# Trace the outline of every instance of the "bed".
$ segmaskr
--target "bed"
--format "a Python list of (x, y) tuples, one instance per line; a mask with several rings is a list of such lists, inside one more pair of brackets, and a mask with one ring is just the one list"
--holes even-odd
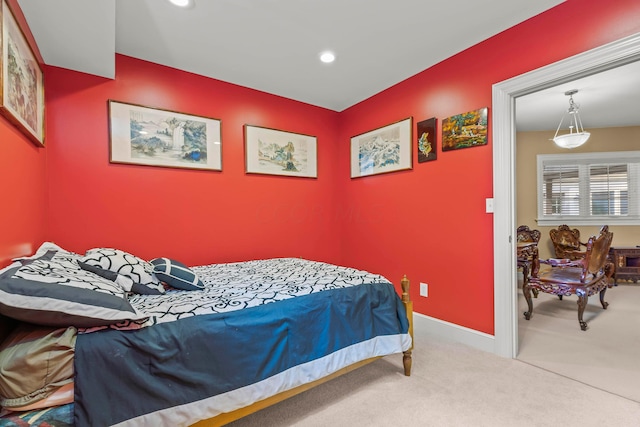
[[(226, 424), (384, 356), (402, 353), (405, 375), (410, 375), (412, 343), (412, 304), (409, 298), (409, 281), (405, 278), (401, 281), (402, 297), (398, 296), (392, 283), (382, 276), (364, 271), (300, 258), (279, 258), (189, 267), (175, 260), (163, 257), (147, 261), (119, 249), (95, 248), (78, 255), (47, 241), (32, 256), (19, 259), (0, 271), (0, 328), (4, 333), (0, 376), (19, 383), (21, 357), (43, 353), (47, 356), (35, 362), (46, 366), (48, 378), (55, 384), (45, 384), (37, 377), (33, 389), (15, 391), (0, 383), (0, 395), (5, 409), (0, 426), (39, 425), (99, 426), (182, 425), (214, 426)], [(72, 397), (44, 407), (46, 401), (71, 388)], [(52, 372), (52, 360), (66, 360), (66, 368)], [(43, 335), (48, 340), (23, 338)], [(40, 346), (37, 352), (32, 349), (35, 342)], [(36, 418), (48, 424), (28, 421)]]

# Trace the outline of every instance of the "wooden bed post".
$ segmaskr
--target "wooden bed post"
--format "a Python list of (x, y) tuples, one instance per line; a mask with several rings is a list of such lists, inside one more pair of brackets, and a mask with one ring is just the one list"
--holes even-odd
[(406, 376), (410, 376), (411, 372), (412, 362), (412, 354), (414, 334), (413, 333), (413, 303), (410, 299), (409, 292), (410, 283), (405, 274), (401, 281), (402, 293), (401, 299), (404, 305), (409, 324), (409, 329), (408, 331), (410, 335), (412, 340), (411, 347), (403, 353), (403, 359), (404, 371)]

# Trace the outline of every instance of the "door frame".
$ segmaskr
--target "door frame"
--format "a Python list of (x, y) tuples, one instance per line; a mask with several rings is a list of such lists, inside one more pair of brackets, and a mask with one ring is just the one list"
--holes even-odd
[(493, 85), (492, 94), (493, 161), (494, 239), (494, 353), (509, 358), (516, 358), (518, 350), (518, 303), (516, 253), (514, 234), (516, 229), (515, 218), (515, 139), (516, 134), (515, 117), (515, 98), (522, 96), (603, 71), (640, 60), (640, 33), (633, 35), (512, 78)]

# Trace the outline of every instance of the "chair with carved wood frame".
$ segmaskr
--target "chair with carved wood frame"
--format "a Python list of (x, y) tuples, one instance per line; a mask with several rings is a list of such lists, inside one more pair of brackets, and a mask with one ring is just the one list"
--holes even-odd
[(562, 296), (569, 296), (573, 294), (578, 295), (578, 319), (581, 330), (586, 331), (587, 324), (583, 319), (583, 315), (589, 296), (599, 292), (601, 305), (605, 310), (609, 304), (603, 300), (607, 288), (612, 287), (611, 278), (614, 270), (614, 266), (607, 257), (613, 236), (606, 225), (601, 228), (599, 235), (590, 237), (586, 245), (586, 250), (583, 258), (577, 260), (561, 259), (552, 259), (539, 262), (551, 266), (544, 271), (535, 272), (527, 282), (523, 284), (523, 294), (528, 305), (528, 311), (524, 312), (524, 317), (530, 321), (533, 310), (531, 291), (535, 289), (542, 292), (557, 295), (562, 301)]
[(551, 229), (549, 233), (555, 252), (555, 257), (559, 259), (565, 259), (576, 260), (584, 257), (584, 251), (580, 251), (582, 247), (586, 247), (586, 244), (580, 241), (580, 231), (577, 229), (570, 229), (567, 225), (563, 224), (556, 229)]
[[(529, 279), (530, 272), (535, 268), (536, 272), (539, 267), (538, 256), (538, 245), (541, 235), (540, 231), (535, 229), (531, 229), (526, 225), (522, 225), (517, 228), (517, 267), (522, 269), (523, 273), (523, 283)], [(534, 296), (538, 296), (537, 290), (533, 290)]]

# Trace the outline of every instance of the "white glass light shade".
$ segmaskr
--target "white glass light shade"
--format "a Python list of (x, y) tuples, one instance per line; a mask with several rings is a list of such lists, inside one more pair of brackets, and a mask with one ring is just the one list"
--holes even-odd
[(571, 133), (554, 137), (553, 140), (555, 144), (562, 148), (572, 149), (577, 147), (583, 144), (587, 141), (590, 136), (590, 132), (582, 132), (578, 133)]
[(578, 92), (578, 90), (571, 90), (564, 93), (569, 96), (569, 108), (567, 111), (570, 117), (569, 124), (569, 134), (559, 135), (558, 134), (564, 120), (564, 114), (552, 139), (558, 147), (570, 149), (575, 148), (583, 144), (590, 138), (590, 132), (585, 132), (582, 123), (579, 113), (579, 107), (573, 100), (572, 95)]

